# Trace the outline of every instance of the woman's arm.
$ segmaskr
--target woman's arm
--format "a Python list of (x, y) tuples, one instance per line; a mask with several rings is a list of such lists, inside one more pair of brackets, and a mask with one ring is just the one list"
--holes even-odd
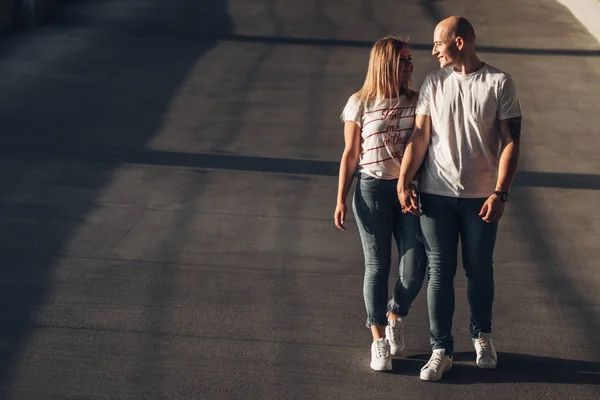
[(361, 140), (361, 134), (360, 127), (354, 121), (345, 121), (344, 132), (345, 145), (340, 164), (338, 183), (337, 202), (334, 217), (334, 221), (337, 228), (345, 230), (344, 224), (346, 215), (347, 208), (346, 204), (347, 198), (360, 156)]

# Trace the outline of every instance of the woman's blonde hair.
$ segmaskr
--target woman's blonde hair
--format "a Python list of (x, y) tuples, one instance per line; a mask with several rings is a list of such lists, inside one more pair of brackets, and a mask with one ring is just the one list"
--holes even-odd
[(401, 52), (403, 48), (408, 46), (407, 41), (399, 37), (391, 36), (386, 36), (375, 43), (371, 50), (367, 73), (363, 86), (356, 94), (357, 98), (362, 102), (372, 101), (374, 100), (378, 103), (385, 98), (390, 98), (399, 97), (403, 94), (410, 96), (416, 94), (410, 88), (411, 81), (400, 84), (400, 79), (403, 69), (409, 66), (407, 61), (401, 57)]

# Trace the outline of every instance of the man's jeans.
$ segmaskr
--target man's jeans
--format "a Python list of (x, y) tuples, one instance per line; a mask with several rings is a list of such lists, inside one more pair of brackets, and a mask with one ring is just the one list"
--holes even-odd
[[(406, 316), (413, 301), (421, 289), (425, 275), (426, 265), (425, 253), (421, 237), (419, 218), (411, 214), (402, 213), (396, 190), (397, 180), (385, 180), (372, 178), (364, 174), (360, 174), (354, 197), (353, 208), (359, 230), (365, 258), (365, 273), (363, 291), (367, 315), (367, 327), (374, 325), (384, 326), (388, 324), (386, 313), (390, 311), (399, 316)], [(393, 236), (398, 247), (399, 263), (399, 278), (395, 286), (393, 298), (388, 302), (388, 283), (391, 265), (392, 245)]]
[(471, 313), (470, 324), (471, 337), (476, 338), (479, 332), (491, 333), (492, 308), (494, 295), (493, 255), (498, 223), (487, 223), (478, 215), (487, 198), (460, 198), (421, 193), (420, 197), (421, 207), (424, 214), (421, 218), (422, 231), (429, 264), (427, 297), (430, 323), (430, 339), (433, 349), (445, 349), (447, 354), (453, 354), (453, 338), (451, 333), (455, 303), (454, 286), (453, 282), (457, 267), (458, 240), (460, 236), (463, 264), (467, 279), (467, 295)]

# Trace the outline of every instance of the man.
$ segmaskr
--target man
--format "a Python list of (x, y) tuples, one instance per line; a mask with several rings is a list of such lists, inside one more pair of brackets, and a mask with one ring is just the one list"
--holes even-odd
[[(429, 280), (427, 294), (430, 323), (430, 339), (434, 354), (421, 371), (421, 380), (437, 381), (452, 365), (453, 343), (451, 332), (455, 302), (453, 282), (457, 267), (458, 240), (460, 236), (463, 264), (467, 278), (467, 294), (470, 307), (470, 331), (477, 354), (476, 363), (482, 369), (494, 369), (497, 364), (497, 355), (491, 340), (491, 325), (494, 290), (493, 257), (498, 221), (502, 216), (512, 182), (516, 173), (520, 148), (521, 109), (515, 84), (509, 75), (481, 61), (474, 48), (475, 33), (471, 24), (463, 17), (450, 17), (439, 23), (435, 29), (433, 55), (438, 58), (441, 69), (428, 75), (421, 88), (415, 126), (402, 161), (398, 185), (398, 195), (404, 211), (420, 215), (424, 241), (429, 261)], [(420, 209), (414, 192), (408, 186), (424, 162), (420, 187)]]

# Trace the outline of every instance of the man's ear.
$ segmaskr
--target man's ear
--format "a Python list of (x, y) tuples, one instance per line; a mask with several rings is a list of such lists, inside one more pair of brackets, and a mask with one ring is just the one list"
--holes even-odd
[(462, 47), (463, 49), (465, 43), (463, 38), (459, 36), (455, 38), (455, 43), (457, 47), (458, 50), (462, 50)]

